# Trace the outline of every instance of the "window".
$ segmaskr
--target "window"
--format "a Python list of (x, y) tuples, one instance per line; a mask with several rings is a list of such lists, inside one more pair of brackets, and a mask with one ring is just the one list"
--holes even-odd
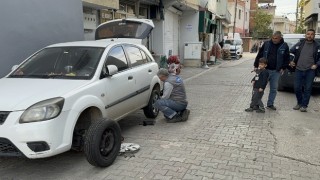
[(238, 16), (240, 21), (241, 17), (241, 9), (239, 9), (239, 15)]
[(94, 74), (97, 66), (100, 60), (101, 56), (105, 49), (104, 48), (86, 47), (55, 47), (51, 48), (46, 48), (40, 51), (29, 59), (23, 64), (19, 68), (19, 72), (15, 71), (12, 75), (24, 75), (25, 77), (44, 78), (52, 78), (75, 79), (90, 79)]
[(109, 65), (113, 65), (117, 66), (118, 70), (118, 71), (122, 71), (128, 68), (128, 65), (126, 57), (122, 47), (119, 46), (114, 48), (109, 52), (105, 65), (105, 66)]
[(142, 64), (146, 63), (146, 61), (144, 60), (142, 55), (140, 49), (136, 48), (138, 47), (126, 46), (126, 51), (128, 54), (132, 67), (141, 65)]
[(144, 51), (140, 50), (143, 58), (143, 62), (145, 62), (143, 63), (152, 62), (152, 59), (149, 57), (148, 57)]

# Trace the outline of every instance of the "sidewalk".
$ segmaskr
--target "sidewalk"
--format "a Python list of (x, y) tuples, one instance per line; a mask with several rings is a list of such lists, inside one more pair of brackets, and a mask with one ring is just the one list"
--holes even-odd
[(245, 61), (247, 61), (252, 60), (252, 64), (256, 55), (256, 53), (243, 52), (243, 57), (238, 60), (218, 60), (216, 64), (212, 65), (208, 65), (209, 68), (195, 67), (183, 67), (182, 71), (181, 71), (180, 75), (185, 81), (189, 81), (191, 79), (199, 76), (208, 71), (221, 67), (228, 67), (237, 65), (242, 63)]

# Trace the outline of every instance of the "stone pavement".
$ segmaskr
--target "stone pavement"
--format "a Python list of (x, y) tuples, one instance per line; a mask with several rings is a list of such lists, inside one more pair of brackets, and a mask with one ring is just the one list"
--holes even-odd
[[(111, 167), (105, 168), (96, 168), (87, 163), (82, 153), (69, 152), (53, 157), (45, 159), (30, 160), (13, 158), (0, 158), (0, 179), (135, 179), (188, 179), (193, 180), (202, 179), (320, 179), (320, 162), (319, 139), (320, 125), (318, 121), (320, 105), (318, 100), (320, 95), (313, 96), (310, 105), (310, 113), (293, 112), (292, 107), (295, 103), (294, 95), (289, 92), (279, 92), (276, 102), (277, 111), (271, 111), (267, 110), (265, 114), (243, 112), (245, 108), (249, 105), (251, 97), (251, 86), (250, 81), (253, 75), (251, 72), (254, 54), (246, 54), (243, 59), (235, 61), (224, 61), (207, 69), (195, 68), (184, 68), (181, 74), (185, 81), (191, 113), (187, 122), (170, 124), (166, 123), (161, 113), (157, 118), (155, 125), (142, 126), (142, 121), (146, 120), (141, 110), (119, 122), (126, 142), (137, 143), (142, 147), (138, 152), (129, 156), (119, 156)], [(266, 102), (266, 94), (263, 101)]]

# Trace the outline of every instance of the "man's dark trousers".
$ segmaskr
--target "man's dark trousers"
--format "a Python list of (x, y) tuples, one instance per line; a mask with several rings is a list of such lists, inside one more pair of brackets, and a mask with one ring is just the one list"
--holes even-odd
[[(297, 100), (298, 104), (303, 107), (308, 107), (309, 102), (311, 94), (312, 88), (312, 84), (314, 80), (315, 74), (315, 70), (309, 69), (305, 71), (301, 71), (297, 69), (296, 68), (295, 74), (295, 78), (294, 87)], [(303, 90), (302, 92), (302, 88), (303, 86)]]

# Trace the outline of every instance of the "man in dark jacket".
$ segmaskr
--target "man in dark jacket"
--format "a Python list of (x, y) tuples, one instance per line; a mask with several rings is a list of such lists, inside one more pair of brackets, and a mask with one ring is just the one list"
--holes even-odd
[(282, 35), (280, 31), (276, 31), (272, 36), (271, 40), (264, 42), (257, 55), (254, 64), (254, 68), (257, 69), (259, 64), (259, 59), (263, 57), (267, 59), (268, 63), (266, 69), (268, 70), (269, 76), (270, 89), (267, 104), (267, 108), (272, 110), (276, 110), (276, 107), (274, 105), (274, 101), (276, 97), (279, 79), (282, 74), (287, 67), (289, 63), (290, 59), (289, 47), (288, 47), (287, 43), (285, 43), (282, 37)]
[[(305, 40), (299, 42), (290, 49), (290, 52), (294, 54), (295, 56), (294, 60), (290, 64), (291, 67), (295, 67), (295, 75), (294, 88), (297, 100), (297, 105), (292, 109), (299, 110), (306, 113), (309, 102), (311, 94), (312, 89), (312, 85), (315, 76), (316, 70), (320, 65), (320, 45), (314, 40), (315, 36), (315, 32), (313, 29), (309, 29), (305, 36)], [(304, 91), (302, 91), (302, 87), (304, 87)]]

